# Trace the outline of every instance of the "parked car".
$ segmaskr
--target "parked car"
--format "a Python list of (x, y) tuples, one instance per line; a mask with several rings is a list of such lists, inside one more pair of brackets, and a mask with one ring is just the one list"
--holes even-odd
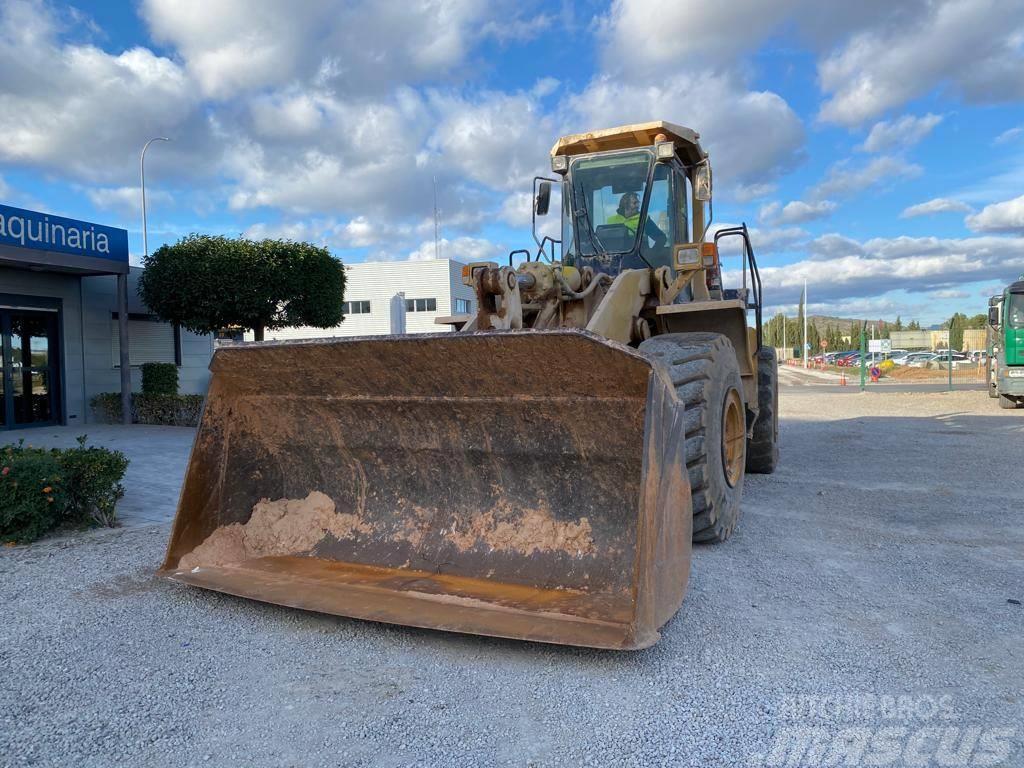
[(929, 363), (934, 361), (937, 357), (936, 353), (928, 352), (915, 352), (907, 355), (899, 361), (893, 361), (897, 364), (912, 367), (927, 367)]
[(854, 351), (849, 350), (847, 351), (839, 351), (828, 353), (826, 356), (826, 360), (827, 364), (832, 365), (836, 365), (839, 358), (844, 357), (848, 355), (854, 354)]
[(890, 358), (895, 365), (906, 365), (906, 360), (910, 355), (919, 354), (918, 352), (908, 351), (900, 351), (900, 353), (892, 355)]
[(836, 366), (847, 367), (859, 365), (860, 357), (860, 352), (849, 352), (851, 353), (846, 353), (836, 359)]
[(951, 361), (953, 368), (964, 367), (975, 364), (969, 355), (956, 351), (951, 352), (948, 350), (937, 350), (935, 354), (935, 362), (944, 366)]

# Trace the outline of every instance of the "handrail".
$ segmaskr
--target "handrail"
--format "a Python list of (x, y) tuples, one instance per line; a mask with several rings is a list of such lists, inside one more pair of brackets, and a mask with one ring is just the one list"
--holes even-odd
[(763, 344), (762, 307), (762, 283), (750, 239), (748, 226), (744, 223), (738, 226), (720, 229), (715, 233), (714, 242), (717, 250), (719, 238), (737, 235), (741, 237), (744, 245), (743, 262), (742, 268), (743, 272), (742, 285), (746, 290), (746, 276), (748, 262), (750, 270), (753, 301), (747, 299), (747, 309), (755, 309), (757, 345), (759, 351)]
[(526, 261), (529, 262), (532, 254), (529, 250), (525, 249), (517, 249), (509, 252), (509, 266), (514, 268), (513, 257), (517, 254), (526, 254)]

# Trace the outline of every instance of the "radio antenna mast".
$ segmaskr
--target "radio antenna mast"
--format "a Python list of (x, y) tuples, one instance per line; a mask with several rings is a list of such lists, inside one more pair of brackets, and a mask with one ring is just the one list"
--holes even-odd
[(440, 246), (439, 231), (440, 227), (439, 218), (438, 200), (437, 195), (437, 185), (436, 176), (433, 177), (434, 219), (434, 233), (435, 259), (440, 259)]

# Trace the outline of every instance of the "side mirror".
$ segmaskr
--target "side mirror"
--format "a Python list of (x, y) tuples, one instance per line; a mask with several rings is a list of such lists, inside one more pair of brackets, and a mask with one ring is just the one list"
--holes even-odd
[(989, 325), (995, 326), (999, 324), (999, 310), (998, 306), (990, 306), (988, 309), (988, 321)]
[(696, 169), (693, 182), (694, 188), (694, 193), (697, 200), (706, 202), (711, 200), (712, 196), (712, 179), (710, 163), (706, 161), (699, 165)]
[(550, 181), (541, 181), (539, 185), (537, 195), (535, 201), (535, 211), (536, 215), (541, 216), (547, 215), (549, 210), (552, 186)]

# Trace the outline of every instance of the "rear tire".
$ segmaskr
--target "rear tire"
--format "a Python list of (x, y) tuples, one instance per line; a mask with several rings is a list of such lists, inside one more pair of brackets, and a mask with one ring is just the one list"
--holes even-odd
[(779, 459), (778, 438), (778, 370), (775, 350), (770, 347), (762, 347), (757, 354), (758, 415), (752, 429), (752, 435), (747, 445), (746, 469), (747, 473), (770, 474), (775, 471)]
[(1018, 407), (1018, 399), (1009, 397), (1005, 395), (999, 395), (999, 406), (1003, 409), (1014, 409)]
[(746, 459), (746, 423), (742, 384), (735, 349), (726, 335), (713, 333), (678, 333), (659, 336), (645, 341), (639, 346), (640, 352), (665, 364), (678, 395), (685, 405), (685, 453), (691, 488), (693, 512), (693, 541), (698, 542), (717, 542), (726, 540), (735, 528), (739, 518)]

